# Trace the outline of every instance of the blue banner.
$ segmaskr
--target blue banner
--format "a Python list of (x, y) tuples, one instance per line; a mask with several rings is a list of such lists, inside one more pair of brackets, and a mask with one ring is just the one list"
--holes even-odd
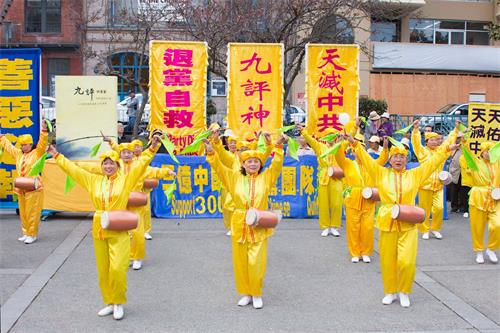
[[(220, 182), (216, 174), (211, 169), (204, 156), (177, 156), (180, 165), (175, 164), (168, 154), (157, 154), (150, 166), (158, 167), (167, 166), (175, 170), (177, 177), (175, 184), (176, 188), (171, 201), (168, 205), (164, 191), (174, 183), (174, 178), (159, 181), (160, 185), (152, 192), (151, 199), (152, 214), (156, 217), (163, 218), (222, 218), (222, 203), (220, 199)], [(272, 190), (269, 199), (269, 209), (280, 209), (284, 218), (318, 218), (317, 191), (317, 160), (315, 156), (301, 156), (299, 162), (289, 157), (285, 157), (282, 172), (278, 179), (276, 186)], [(416, 167), (419, 163), (408, 163), (408, 169)], [(448, 218), (445, 200), (444, 220)], [(269, 159), (266, 166), (270, 164)], [(444, 196), (446, 201), (446, 191)]]
[[(0, 123), (1, 133), (6, 135), (9, 140), (15, 144), (19, 136), (23, 134), (32, 134), (35, 145), (39, 139), (40, 125), (41, 49), (0, 49)], [(12, 182), (16, 175), (15, 170), (15, 161), (7, 154), (3, 154), (0, 162), (0, 202), (10, 202), (14, 200), (12, 193)]]

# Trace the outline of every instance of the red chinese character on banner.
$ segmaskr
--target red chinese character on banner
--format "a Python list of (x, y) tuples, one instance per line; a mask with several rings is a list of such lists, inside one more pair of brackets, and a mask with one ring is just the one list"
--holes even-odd
[(256, 92), (260, 93), (259, 94), (259, 101), (262, 101), (262, 94), (265, 90), (266, 91), (270, 92), (269, 85), (267, 81), (257, 82), (253, 82), (249, 79), (248, 79), (246, 84), (240, 86), (245, 88), (244, 92), (245, 96), (251, 96)]
[(163, 121), (167, 128), (182, 128), (187, 127), (192, 128), (193, 126), (192, 122), (193, 112), (186, 110), (169, 110), (163, 114), (164, 116)]
[(191, 70), (187, 69), (168, 69), (162, 72), (165, 75), (163, 84), (165, 85), (163, 86), (191, 86), (192, 82), (190, 74), (191, 74)]
[(332, 111), (334, 105), (343, 106), (343, 96), (333, 96), (332, 93), (329, 93), (328, 96), (324, 97), (318, 97), (318, 108), (325, 106), (325, 105), (328, 106), (328, 111)]
[(190, 95), (189, 91), (174, 90), (174, 91), (169, 92), (168, 90), (165, 94), (165, 103), (166, 107), (189, 107), (190, 105)]
[(254, 112), (254, 108), (253, 107), (249, 107), (250, 112), (241, 115), (241, 118), (243, 118), (243, 122), (247, 122), (249, 124), (251, 123), (251, 119), (255, 119), (259, 120), (261, 128), (263, 125), (263, 119), (267, 118), (271, 112), (267, 110), (263, 110), (263, 108), (262, 104), (259, 104), (259, 110)]
[(337, 59), (341, 57), (337, 54), (336, 55), (337, 49), (328, 49), (326, 50), (327, 56), (321, 58), (326, 61), (320, 66), (317, 68), (322, 68), (328, 64), (332, 64), (336, 70), (340, 70), (345, 71), (346, 69), (340, 66), (334, 62), (334, 59)]
[(342, 130), (342, 125), (339, 121), (337, 114), (331, 114), (333, 115), (325, 114), (317, 120), (319, 120), (319, 121), (317, 125), (318, 127), (318, 131), (321, 132), (330, 127), (332, 127), (337, 130)]
[(164, 64), (167, 66), (190, 67), (193, 67), (193, 50), (175, 49), (166, 49), (164, 55)]
[(345, 88), (341, 87), (340, 86), (341, 81), (340, 83), (341, 76), (340, 74), (336, 75), (334, 70), (331, 74), (331, 75), (327, 74), (323, 71), (319, 80), (319, 88), (324, 88), (329, 89), (331, 90), (335, 88), (342, 96)]
[(263, 71), (259, 70), (259, 65), (262, 59), (263, 58), (257, 57), (257, 52), (254, 52), (251, 58), (247, 60), (244, 60), (239, 63), (242, 65), (247, 64), (247, 66), (239, 71), (246, 71), (255, 62), (256, 62), (255, 69), (256, 72), (260, 74), (267, 74), (272, 72), (270, 63), (268, 63), (267, 68), (267, 69)]

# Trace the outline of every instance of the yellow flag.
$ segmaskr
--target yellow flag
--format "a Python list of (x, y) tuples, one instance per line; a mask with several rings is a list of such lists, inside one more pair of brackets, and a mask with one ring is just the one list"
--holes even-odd
[(228, 48), (228, 78), (229, 82), (227, 111), (229, 128), (241, 139), (249, 140), (255, 138), (255, 133), (262, 130), (272, 132), (282, 127), (283, 97), (283, 44), (229, 43)]

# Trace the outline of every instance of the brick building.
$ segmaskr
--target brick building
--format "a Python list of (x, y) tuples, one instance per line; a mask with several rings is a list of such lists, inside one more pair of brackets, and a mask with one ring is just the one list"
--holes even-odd
[(82, 9), (82, 1), (74, 0), (40, 0), (36, 1), (28, 0), (5, 0), (0, 5), (0, 48), (40, 48), (42, 52), (42, 95), (55, 96), (54, 84), (56, 75), (82, 75), (82, 59), (81, 48), (82, 34), (80, 28)]

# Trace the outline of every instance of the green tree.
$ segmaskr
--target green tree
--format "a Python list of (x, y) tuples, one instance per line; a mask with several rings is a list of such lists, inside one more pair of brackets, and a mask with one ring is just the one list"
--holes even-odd
[(371, 111), (375, 111), (380, 115), (385, 112), (387, 112), (388, 106), (386, 101), (384, 100), (378, 100), (372, 99), (368, 97), (360, 97), (359, 100), (358, 104), (359, 116), (363, 116), (367, 118), (369, 114)]

